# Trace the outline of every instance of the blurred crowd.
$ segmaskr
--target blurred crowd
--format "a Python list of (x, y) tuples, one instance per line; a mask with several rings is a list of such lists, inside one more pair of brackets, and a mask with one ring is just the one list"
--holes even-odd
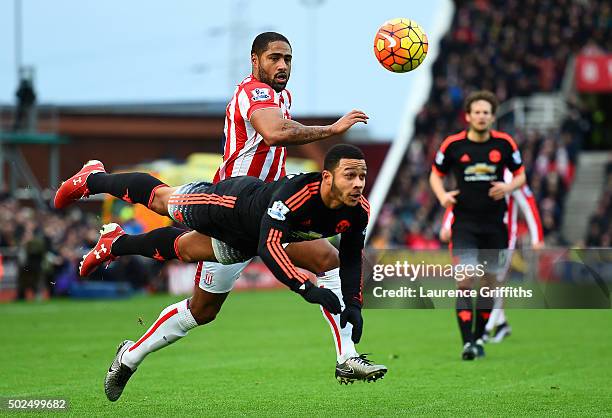
[[(612, 3), (602, 0), (583, 1), (567, 0), (482, 0), (477, 1), (457, 1), (457, 8), (451, 30), (447, 33), (442, 42), (439, 55), (434, 67), (435, 84), (427, 107), (431, 105), (452, 118), (466, 93), (472, 90), (486, 89), (495, 92), (500, 102), (519, 96), (528, 96), (534, 92), (547, 92), (559, 90), (567, 62), (571, 55), (585, 48), (612, 51)], [(452, 124), (444, 130), (452, 130)]]
[[(99, 217), (75, 208), (66, 213), (39, 209), (22, 205), (15, 199), (7, 195), (0, 195), (0, 254), (4, 263), (17, 262), (17, 299), (23, 299), (32, 295), (62, 295), (69, 294), (72, 288), (80, 283), (77, 270), (82, 257), (98, 241), (101, 222)], [(160, 267), (158, 262), (138, 257), (122, 257), (116, 262), (112, 263), (108, 269), (100, 269), (88, 279), (107, 281), (127, 281), (136, 289), (149, 286), (150, 277), (155, 277)]]
[(612, 163), (612, 159), (606, 164), (605, 179), (602, 194), (597, 206), (595, 213), (591, 216), (585, 240), (586, 246), (593, 247), (612, 247)]
[[(456, 1), (457, 8), (451, 28), (441, 42), (440, 53), (433, 67), (433, 85), (427, 102), (417, 116), (415, 123), (415, 135), (378, 220), (372, 243), (379, 248), (406, 246), (416, 249), (441, 247), (437, 237), (443, 212), (427, 184), (431, 161), (444, 138), (465, 128), (463, 100), (471, 91), (485, 89), (493, 91), (502, 103), (513, 97), (528, 96), (536, 92), (549, 92), (559, 90), (570, 55), (584, 49), (612, 50), (612, 9), (609, 2), (601, 1), (580, 2), (569, 0), (548, 1), (534, 0), (482, 1)], [(566, 120), (559, 129), (547, 132), (512, 131), (522, 152), (529, 183), (535, 194), (541, 214), (546, 241), (553, 246), (567, 244), (560, 231), (565, 196), (572, 182), (577, 155), (590, 127), (585, 111), (578, 100), (571, 98)]]
[[(580, 1), (570, 0), (486, 0), (466, 1), (456, 0), (456, 11), (451, 28), (441, 42), (439, 55), (433, 66), (433, 84), (427, 103), (416, 117), (415, 135), (380, 214), (371, 244), (379, 248), (408, 247), (414, 249), (437, 249), (442, 246), (437, 236), (443, 211), (429, 188), (428, 177), (433, 156), (444, 138), (465, 128), (462, 106), (464, 98), (474, 90), (486, 89), (494, 91), (501, 103), (515, 97), (559, 90), (569, 57), (575, 52), (594, 50), (612, 51), (612, 3), (601, 0)], [(43, 290), (52, 295), (68, 294), (79, 281), (77, 268), (81, 258), (97, 241), (101, 219), (76, 208), (64, 213), (25, 207), (9, 196), (0, 196), (0, 256), (11, 257), (19, 264), (18, 298), (24, 298), (28, 292)], [(570, 100), (568, 117), (560, 128), (547, 132), (516, 131), (512, 133), (522, 152), (529, 183), (538, 202), (547, 245), (567, 245), (560, 232), (565, 197), (572, 183), (577, 156), (583, 139), (591, 127), (578, 100)], [(93, 278), (108, 281), (130, 281), (133, 288), (164, 287), (160, 262), (137, 257), (122, 257), (105, 269), (98, 269)], [(585, 242), (589, 246), (611, 246), (612, 231), (612, 160), (607, 168), (607, 181), (596, 212), (591, 219)]]

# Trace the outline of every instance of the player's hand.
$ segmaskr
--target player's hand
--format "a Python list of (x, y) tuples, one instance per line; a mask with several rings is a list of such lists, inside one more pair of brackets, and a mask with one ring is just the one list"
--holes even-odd
[(441, 199), (439, 199), (441, 206), (445, 207), (446, 208), (457, 203), (455, 197), (460, 193), (459, 190), (454, 190), (444, 193), (444, 194)]
[(508, 183), (502, 182), (492, 182), (492, 187), (489, 189), (488, 196), (495, 200), (500, 200), (504, 198), (506, 194), (512, 193), (512, 191)]
[(342, 328), (346, 327), (347, 323), (351, 323), (353, 325), (351, 338), (354, 343), (359, 343), (362, 334), (363, 326), (363, 319), (361, 313), (361, 308), (353, 304), (347, 304), (344, 309), (340, 315), (340, 324)]
[(533, 244), (532, 245), (532, 249), (537, 250), (544, 249), (545, 247), (545, 246), (544, 242), (537, 242)]
[(307, 302), (321, 305), (324, 309), (333, 314), (339, 314), (341, 311), (341, 305), (338, 298), (331, 290), (314, 286), (309, 280), (303, 283), (304, 289), (298, 289), (298, 292)]
[(332, 134), (336, 135), (341, 134), (345, 132), (355, 124), (359, 122), (366, 124), (369, 118), (363, 111), (357, 110), (352, 110), (346, 114), (337, 121), (331, 125)]

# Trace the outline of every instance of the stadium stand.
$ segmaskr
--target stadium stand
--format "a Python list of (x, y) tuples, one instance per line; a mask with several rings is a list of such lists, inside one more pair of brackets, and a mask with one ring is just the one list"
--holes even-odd
[[(486, 89), (494, 92), (501, 102), (542, 92), (556, 92), (561, 89), (565, 70), (571, 55), (586, 49), (612, 51), (611, 6), (605, 1), (576, 2), (567, 0), (557, 1), (514, 0), (510, 1), (458, 1), (451, 27), (441, 42), (440, 53), (433, 67), (433, 84), (428, 100), (416, 118), (414, 137), (381, 211), (371, 243), (376, 248), (389, 248), (403, 246), (419, 249), (440, 247), (436, 237), (443, 211), (428, 187), (427, 179), (433, 155), (445, 137), (464, 128), (463, 98), (475, 90)], [(589, 115), (579, 100), (570, 95), (566, 104), (565, 118), (556, 128), (543, 130), (521, 129), (510, 130), (521, 149), (527, 170), (528, 180), (536, 196), (541, 213), (546, 242), (550, 245), (562, 245), (567, 243), (561, 231), (565, 197), (572, 184), (578, 154), (590, 129)]]
[(588, 229), (585, 238), (585, 245), (589, 247), (611, 247), (612, 245), (612, 159), (611, 157), (606, 166), (604, 186), (601, 197), (598, 202), (596, 211), (592, 215), (589, 220)]
[[(5, 273), (0, 278), (0, 293), (19, 299), (38, 298), (59, 295), (74, 294), (84, 282), (78, 276), (77, 268), (83, 254), (97, 242), (100, 225), (100, 217), (77, 208), (72, 209), (66, 214), (22, 205), (19, 201), (8, 195), (1, 195), (0, 200), (0, 252), (2, 269)], [(128, 282), (131, 290), (151, 286), (149, 279), (156, 276), (159, 271), (158, 263), (142, 258), (130, 257), (125, 260), (99, 272), (92, 278), (109, 282)], [(123, 222), (129, 226), (129, 220), (123, 218)], [(5, 268), (12, 265), (16, 268)]]

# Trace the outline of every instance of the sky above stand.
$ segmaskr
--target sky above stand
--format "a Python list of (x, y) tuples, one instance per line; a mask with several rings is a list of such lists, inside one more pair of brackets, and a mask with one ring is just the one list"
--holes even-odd
[[(290, 40), (293, 50), (293, 68), (288, 87), (293, 97), (292, 113), (296, 119), (305, 115), (341, 115), (355, 108), (364, 110), (372, 119), (356, 135), (381, 140), (393, 140), (411, 91), (417, 89), (415, 73), (395, 74), (383, 69), (373, 56), (373, 40), (377, 29), (384, 21), (396, 17), (406, 17), (417, 21), (431, 37), (431, 31), (438, 25), (441, 8), (448, 7), (449, 0), (432, 0), (428, 2), (389, 0), (382, 2), (366, 0), (289, 0), (285, 1), (247, 0), (208, 1), (184, 0), (173, 2), (157, 0), (106, 1), (49, 0), (22, 0), (22, 64), (35, 67), (35, 84), (39, 102), (53, 104), (153, 103), (195, 101), (228, 101), (236, 84), (250, 72), (250, 49), (253, 38), (260, 32), (271, 30), (283, 33)], [(15, 43), (15, 0), (0, 1), (0, 104), (13, 103), (17, 82)]]

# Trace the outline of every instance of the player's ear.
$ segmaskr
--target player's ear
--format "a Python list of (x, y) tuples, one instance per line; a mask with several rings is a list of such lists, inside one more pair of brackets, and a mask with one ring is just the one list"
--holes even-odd
[(470, 118), (469, 113), (466, 112), (464, 116), (466, 122), (469, 123), (470, 123)]
[(332, 183), (333, 175), (330, 171), (326, 170), (323, 170), (322, 173), (322, 179), (323, 183), (330, 184)]
[(257, 54), (253, 53), (251, 55), (251, 63), (253, 68), (258, 67), (259, 61)]

